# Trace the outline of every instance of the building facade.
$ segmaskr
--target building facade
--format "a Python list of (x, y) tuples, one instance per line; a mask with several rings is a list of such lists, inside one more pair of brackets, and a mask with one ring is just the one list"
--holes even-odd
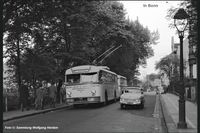
[[(197, 67), (195, 54), (196, 54), (193, 46), (191, 46), (189, 37), (183, 40), (183, 50), (184, 68), (184, 76), (186, 80), (185, 81), (185, 95), (186, 99), (190, 100), (195, 102), (197, 97), (197, 90), (196, 86), (197, 78)], [(179, 43), (174, 43), (174, 40), (172, 36), (172, 45), (171, 43), (172, 49), (172, 53), (176, 54), (179, 58), (180, 56), (180, 47)]]

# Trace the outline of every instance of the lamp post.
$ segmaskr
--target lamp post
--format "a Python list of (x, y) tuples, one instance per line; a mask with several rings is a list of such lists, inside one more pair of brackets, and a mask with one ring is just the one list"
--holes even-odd
[(178, 128), (187, 128), (187, 124), (185, 118), (185, 97), (184, 94), (185, 96), (184, 80), (183, 82), (184, 78), (183, 61), (183, 44), (184, 32), (186, 28), (188, 23), (187, 18), (189, 18), (189, 16), (185, 11), (183, 8), (180, 8), (174, 16), (174, 24), (178, 32), (179, 37), (180, 41), (180, 81), (179, 98), (179, 121), (177, 125)]

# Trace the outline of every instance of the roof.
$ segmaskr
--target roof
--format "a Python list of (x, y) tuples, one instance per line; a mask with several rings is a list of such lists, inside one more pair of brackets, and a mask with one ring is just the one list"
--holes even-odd
[(109, 67), (105, 66), (101, 66), (87, 65), (82, 65), (80, 66), (73, 67), (71, 68), (66, 70), (65, 75), (82, 73), (88, 73), (97, 72), (101, 70), (106, 71), (113, 74), (117, 75), (117, 74), (111, 71), (109, 71)]
[(124, 89), (140, 89), (142, 87), (138, 86), (128, 86)]
[(117, 75), (118, 78), (122, 78), (126, 79), (127, 78), (121, 75)]

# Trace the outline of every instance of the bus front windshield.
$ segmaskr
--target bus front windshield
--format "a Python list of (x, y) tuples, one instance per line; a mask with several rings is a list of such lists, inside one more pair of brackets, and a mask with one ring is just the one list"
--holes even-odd
[(95, 73), (90, 73), (76, 74), (66, 75), (67, 81), (68, 84), (79, 83), (84, 83), (93, 82), (97, 82), (98, 80), (98, 75), (95, 71)]

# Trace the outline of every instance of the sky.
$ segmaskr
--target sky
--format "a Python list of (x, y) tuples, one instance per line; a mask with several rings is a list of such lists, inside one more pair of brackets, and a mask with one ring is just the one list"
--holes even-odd
[(163, 57), (171, 53), (171, 39), (173, 35), (174, 37), (175, 44), (179, 40), (178, 36), (175, 34), (177, 30), (169, 28), (169, 21), (166, 19), (167, 11), (170, 7), (178, 7), (179, 2), (181, 1), (119, 1), (124, 5), (124, 9), (126, 10), (126, 17), (130, 17), (128, 18), (133, 21), (138, 19), (141, 24), (145, 27), (147, 26), (150, 31), (154, 31), (158, 30), (159, 34), (160, 34), (160, 38), (158, 41), (159, 43), (155, 45), (151, 45), (154, 51), (154, 56), (147, 59), (147, 64), (145, 68), (141, 66), (139, 68), (139, 72), (142, 74), (137, 78), (141, 79), (145, 79), (146, 74), (157, 73), (160, 71), (156, 70), (155, 69), (155, 63), (157, 62)]

